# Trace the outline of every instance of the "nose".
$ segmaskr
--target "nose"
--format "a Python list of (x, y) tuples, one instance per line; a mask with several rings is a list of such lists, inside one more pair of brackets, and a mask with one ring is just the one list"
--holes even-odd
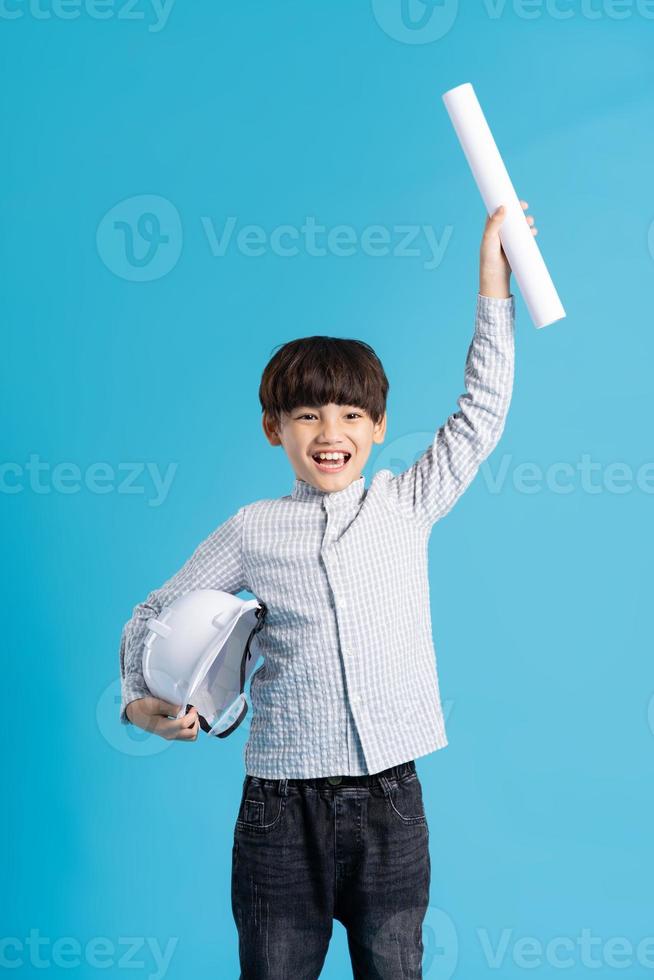
[(340, 433), (336, 423), (325, 423), (322, 428), (321, 437), (318, 444), (323, 445), (336, 447), (342, 444), (343, 441), (340, 437)]

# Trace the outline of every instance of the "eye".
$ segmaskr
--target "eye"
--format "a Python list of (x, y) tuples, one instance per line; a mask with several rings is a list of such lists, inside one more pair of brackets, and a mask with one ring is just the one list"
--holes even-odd
[[(304, 413), (296, 418), (299, 420), (311, 417), (316, 418), (315, 413)], [(346, 414), (349, 416), (354, 416), (358, 418), (364, 417), (360, 413), (356, 412), (351, 412)]]

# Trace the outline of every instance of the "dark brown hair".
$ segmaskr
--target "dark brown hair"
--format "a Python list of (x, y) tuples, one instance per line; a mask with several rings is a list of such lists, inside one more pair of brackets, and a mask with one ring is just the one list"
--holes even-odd
[(381, 420), (385, 411), (389, 384), (381, 362), (372, 347), (362, 341), (319, 335), (287, 341), (272, 357), (264, 369), (259, 389), (259, 399), (263, 410), (275, 424), (280, 424), (282, 412), (289, 412), (302, 405), (319, 407), (329, 403), (357, 406), (364, 409), (376, 423)]

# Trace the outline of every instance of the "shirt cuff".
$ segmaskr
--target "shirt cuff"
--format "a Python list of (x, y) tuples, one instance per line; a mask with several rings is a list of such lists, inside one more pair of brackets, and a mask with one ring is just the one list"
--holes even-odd
[(145, 684), (140, 674), (128, 674), (123, 678), (120, 714), (120, 722), (123, 724), (131, 724), (130, 720), (127, 716), (126, 711), (127, 705), (136, 699), (153, 696)]
[(512, 331), (514, 326), (515, 312), (515, 298), (512, 293), (507, 298), (487, 297), (478, 292), (477, 297), (476, 317), (477, 322), (493, 328), (493, 331)]

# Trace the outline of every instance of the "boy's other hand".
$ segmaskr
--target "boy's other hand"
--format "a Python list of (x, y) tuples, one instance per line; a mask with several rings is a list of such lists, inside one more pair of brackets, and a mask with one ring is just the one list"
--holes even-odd
[(126, 715), (132, 723), (141, 728), (169, 740), (193, 741), (197, 740), (199, 729), (199, 718), (197, 710), (194, 706), (184, 715), (178, 719), (168, 716), (175, 716), (182, 707), (154, 697), (143, 697), (129, 703), (126, 708)]
[[(501, 298), (508, 298), (510, 294), (510, 283), (511, 267), (502, 247), (499, 235), (499, 229), (505, 217), (505, 205), (500, 205), (493, 214), (487, 218), (481, 242), (480, 257), (479, 292), (485, 296)], [(535, 217), (524, 215), (529, 226), (534, 226)], [(524, 211), (528, 208), (528, 203), (521, 200), (520, 204)], [(530, 227), (534, 237), (538, 232), (537, 227)]]

